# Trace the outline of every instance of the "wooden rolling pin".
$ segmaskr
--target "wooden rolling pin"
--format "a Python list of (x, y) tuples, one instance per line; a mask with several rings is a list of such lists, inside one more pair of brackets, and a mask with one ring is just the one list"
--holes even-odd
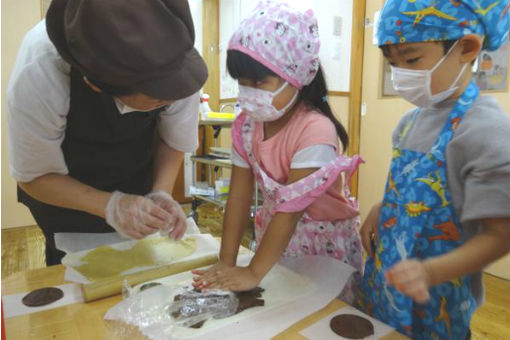
[(217, 263), (218, 259), (217, 255), (211, 255), (191, 260), (180, 262), (135, 273), (121, 276), (112, 277), (88, 284), (82, 284), (82, 291), (85, 302), (89, 302), (108, 297), (120, 294), (122, 290), (125, 280), (131, 286), (137, 285), (149, 281), (164, 277), (183, 272)]

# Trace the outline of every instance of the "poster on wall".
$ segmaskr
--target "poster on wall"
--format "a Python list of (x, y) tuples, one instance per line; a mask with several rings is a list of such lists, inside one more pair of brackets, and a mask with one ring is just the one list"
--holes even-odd
[[(507, 91), (509, 87), (510, 46), (510, 41), (509, 41), (499, 49), (491, 52), (487, 51), (482, 51), (479, 56), (476, 64), (477, 68), (473, 73), (473, 77), (479, 87), (482, 91)], [(388, 61), (384, 58), (383, 67), (383, 73), (382, 96), (386, 97), (397, 96), (397, 92), (394, 90), (391, 79), (391, 69)]]
[(478, 69), (474, 76), (477, 84), (482, 91), (504, 91), (508, 90), (509, 78), (510, 46), (510, 42), (508, 42), (496, 51), (491, 52), (483, 50), (478, 59)]

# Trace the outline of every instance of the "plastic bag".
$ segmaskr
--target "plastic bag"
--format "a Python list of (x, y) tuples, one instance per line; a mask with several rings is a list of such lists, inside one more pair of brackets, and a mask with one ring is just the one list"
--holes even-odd
[(231, 292), (215, 290), (204, 292), (200, 292), (193, 290), (185, 290), (180, 294), (176, 295), (173, 302), (166, 307), (167, 311), (173, 318), (176, 324), (182, 327), (190, 327), (212, 318), (219, 319), (231, 316), (235, 314), (237, 310), (239, 302), (238, 298)]
[(109, 333), (120, 339), (131, 336), (133, 331), (129, 325), (136, 327), (141, 334), (152, 339), (172, 339), (176, 328), (192, 326), (212, 318), (223, 318), (235, 314), (238, 306), (238, 300), (234, 293), (216, 290), (212, 290), (205, 293), (194, 291), (192, 287), (186, 286), (175, 287), (163, 285), (155, 286), (145, 290), (138, 288), (132, 288), (125, 282), (123, 292), (124, 300), (109, 310), (105, 316), (105, 320), (113, 320), (123, 322), (114, 324), (109, 328)]

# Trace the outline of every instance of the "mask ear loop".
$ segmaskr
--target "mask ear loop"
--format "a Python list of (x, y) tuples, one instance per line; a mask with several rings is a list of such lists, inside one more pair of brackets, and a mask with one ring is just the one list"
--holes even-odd
[[(428, 80), (428, 85), (427, 90), (429, 93), (429, 97), (433, 97), (434, 96), (432, 93), (431, 89), (432, 75), (437, 68), (444, 62), (458, 44), (459, 40), (457, 40), (444, 56), (439, 60), (433, 68), (429, 70), (428, 75), (429, 79)], [(463, 74), (467, 65), (465, 63), (461, 71), (453, 83), (449, 86), (450, 89), (457, 86), (457, 83)]]
[(442, 57), (430, 71), (431, 74), (443, 63), (452, 52), (454, 49), (458, 44), (459, 40), (458, 39), (443, 57)]
[(276, 91), (272, 93), (274, 97), (278, 95), (284, 90), (287, 85), (289, 85), (289, 84), (286, 80)]
[[(296, 100), (298, 96), (299, 90), (296, 89), (294, 95), (287, 105), (283, 108), (276, 111), (285, 113), (288, 109), (294, 105)], [(278, 89), (274, 92), (273, 93), (273, 99), (282, 92), (289, 83), (286, 80), (285, 83)], [(275, 106), (272, 103), (273, 107)]]
[(457, 83), (460, 79), (464, 73), (466, 69), (466, 68), (468, 65), (466, 62), (463, 66), (461, 71), (454, 82), (452, 87), (456, 87), (457, 85)]
[(296, 90), (293, 97), (292, 98), (286, 106), (280, 110), (278, 111), (282, 112), (285, 112), (295, 104), (295, 100), (296, 101), (298, 96), (299, 90), (296, 89)]

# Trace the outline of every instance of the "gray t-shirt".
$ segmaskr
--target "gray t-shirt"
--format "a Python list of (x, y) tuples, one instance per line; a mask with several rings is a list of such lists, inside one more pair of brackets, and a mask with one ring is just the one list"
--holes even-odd
[[(446, 154), (446, 161), (448, 185), (456, 213), (461, 223), (465, 235), (469, 238), (477, 234), (482, 229), (482, 220), (488, 218), (510, 218), (510, 116), (505, 114), (495, 98), (487, 96), (480, 96), (471, 109), (464, 117), (447, 147)], [(400, 144), (401, 148), (422, 152), (427, 152), (433, 146), (444, 126), (448, 117), (452, 111), (455, 101), (450, 100), (431, 108), (423, 109), (417, 116)], [(472, 292), (479, 306), (484, 302), (484, 292), (481, 273), (472, 274)], [(398, 143), (403, 131), (413, 116), (414, 109), (403, 117), (393, 135), (393, 146)]]

